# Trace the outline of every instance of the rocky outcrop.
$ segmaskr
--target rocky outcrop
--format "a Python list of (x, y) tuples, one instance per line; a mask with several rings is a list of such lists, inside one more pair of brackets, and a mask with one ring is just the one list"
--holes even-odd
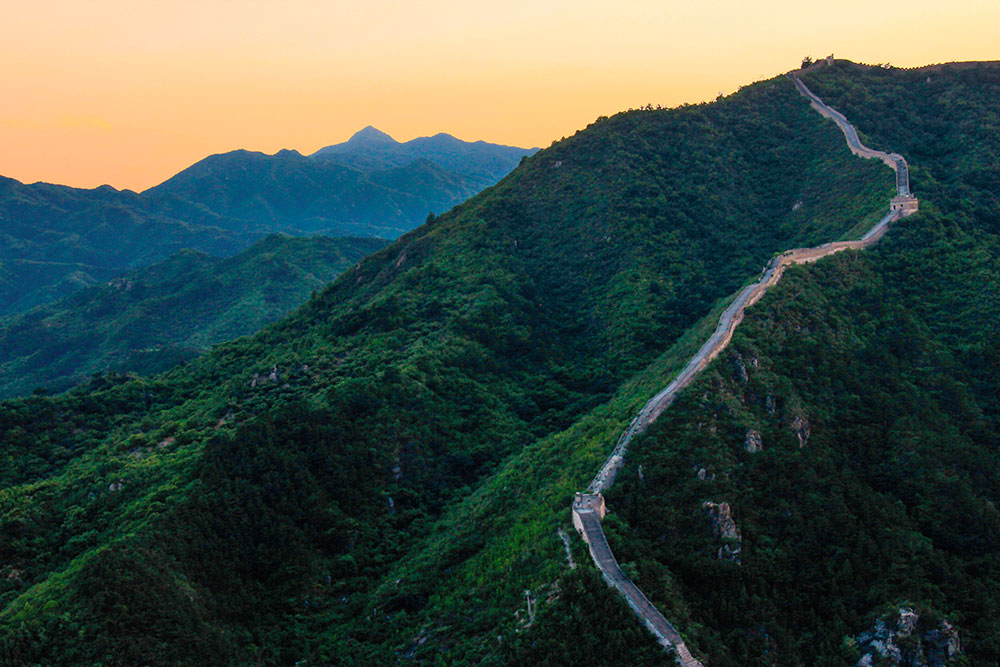
[(944, 667), (952, 663), (963, 653), (957, 630), (946, 621), (930, 622), (911, 607), (900, 607), (896, 613), (876, 619), (871, 630), (861, 633), (856, 640), (856, 645), (861, 654), (856, 667), (872, 667), (879, 665), (906, 667)]
[(713, 481), (716, 477), (715, 473), (711, 472), (699, 463), (695, 463), (691, 469), (699, 480), (706, 481)]
[(256, 387), (266, 382), (278, 382), (279, 378), (279, 372), (275, 364), (269, 373), (254, 373), (251, 379), (250, 384), (251, 387)]
[(731, 508), (727, 502), (717, 503), (706, 501), (702, 507), (707, 511), (712, 522), (713, 529), (716, 535), (723, 543), (717, 552), (717, 558), (729, 560), (739, 563), (741, 559), (741, 537), (738, 529), (732, 517)]
[(736, 376), (739, 381), (743, 383), (747, 383), (749, 379), (748, 372), (744, 361), (741, 355), (737, 353), (734, 358), (734, 364)]
[[(908, 168), (902, 156), (875, 151), (861, 144), (855, 129), (843, 115), (827, 106), (792, 74), (796, 87), (822, 115), (833, 119), (844, 132), (849, 148), (856, 154), (880, 159), (895, 170), (898, 196), (890, 202), (889, 212), (858, 240), (829, 242), (812, 248), (796, 248), (775, 256), (768, 262), (757, 281), (744, 287), (721, 314), (715, 329), (698, 351), (665, 388), (649, 399), (618, 439), (613, 450), (587, 488), (587, 495), (577, 493), (573, 508), (574, 524), (590, 547), (591, 555), (608, 582), (619, 590), (653, 634), (664, 643), (675, 646), (677, 661), (685, 667), (700, 667), (671, 625), (620, 570), (600, 527), (604, 512), (602, 491), (610, 487), (623, 463), (631, 441), (647, 429), (671, 404), (675, 398), (730, 342), (736, 327), (742, 321), (745, 309), (756, 303), (771, 286), (778, 282), (788, 266), (810, 263), (844, 250), (862, 250), (879, 242), (891, 223), (916, 211), (916, 200), (909, 191)], [(704, 502), (703, 507), (710, 516), (715, 533), (723, 543), (718, 552), (718, 558), (740, 563), (741, 538), (727, 503)], [(749, 383), (748, 367), (759, 368), (759, 360), (751, 356), (748, 365), (738, 352), (733, 361), (736, 378), (741, 383)], [(794, 425), (801, 448), (809, 438), (809, 425), (802, 417), (802, 422)], [(759, 452), (762, 445), (759, 433), (753, 438), (748, 430), (745, 446)], [(602, 511), (599, 517), (593, 509), (581, 505), (584, 499), (599, 498)], [(771, 416), (775, 416), (777, 406), (772, 396), (768, 396), (766, 406)], [(707, 470), (696, 464), (694, 470), (700, 480), (709, 479)], [(716, 428), (712, 423), (707, 429), (714, 434)], [(900, 197), (908, 200), (896, 206)], [(666, 638), (667, 628), (673, 638)]]
[(810, 435), (810, 428), (808, 420), (801, 416), (796, 415), (794, 418), (791, 425), (797, 436), (800, 448), (804, 447), (808, 442)]
[(124, 277), (117, 277), (119, 278), (114, 278), (106, 284), (117, 291), (126, 292), (130, 291), (134, 286), (132, 281)]
[(746, 432), (745, 439), (743, 447), (746, 452), (752, 454), (762, 451), (763, 448), (762, 443), (762, 438), (759, 432), (753, 429), (748, 429)]

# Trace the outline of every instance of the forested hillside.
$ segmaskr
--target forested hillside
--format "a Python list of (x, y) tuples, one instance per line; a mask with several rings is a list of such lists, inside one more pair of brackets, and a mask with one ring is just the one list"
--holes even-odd
[[(36, 664), (184, 662), (390, 664), (402, 658), (423, 662), (556, 664), (594, 646), (590, 664), (654, 664), (663, 657), (628, 612), (594, 575), (575, 535), (570, 543), (579, 570), (570, 576), (558, 528), (569, 530), (569, 499), (587, 481), (636, 407), (665, 383), (712, 325), (710, 316), (779, 249), (855, 236), (881, 216), (893, 185), (889, 169), (850, 156), (839, 130), (813, 112), (787, 79), (779, 77), (707, 105), (618, 113), (526, 160), (501, 183), (364, 260), (292, 316), (252, 337), (220, 346), (184, 367), (150, 379), (104, 378), (58, 398), (35, 397), (1, 404), (0, 654), (8, 661)], [(736, 577), (764, 571), (757, 592), (779, 568), (753, 570), (754, 543), (745, 536), (742, 567), (714, 559), (715, 552), (666, 549), (657, 524), (647, 529), (638, 516), (678, 512), (695, 524), (703, 500), (726, 500), (725, 492), (767, 495), (772, 478), (766, 471), (751, 491), (719, 463), (713, 490), (693, 506), (684, 494), (699, 478), (686, 443), (665, 436), (673, 411), (637, 447), (611, 506), (621, 508), (613, 546), (652, 598), (676, 616), (692, 647), (731, 664), (785, 663), (800, 655), (840, 661), (843, 637), (817, 636), (814, 650), (786, 640), (780, 624), (719, 615), (710, 608)], [(788, 273), (794, 279), (751, 311), (754, 322), (776, 322), (782, 297), (815, 319), (809, 334), (782, 319), (771, 341), (754, 342), (740, 329), (738, 346), (759, 360), (755, 372), (776, 374), (782, 353), (833, 355), (839, 350), (820, 330), (830, 326), (874, 360), (911, 349), (865, 318), (865, 304), (886, 310), (879, 320), (908, 332), (891, 290), (838, 306), (844, 323), (824, 319), (825, 291), (806, 289), (801, 300), (783, 294), (844, 264), (849, 274), (830, 283), (852, 294), (853, 262), (879, 272), (890, 247), (870, 257), (853, 255)], [(783, 419), (802, 403), (812, 435), (796, 456), (819, 456), (840, 397), (797, 365), (795, 375), (774, 391)], [(688, 416), (687, 432), (714, 418), (716, 447), (741, 456), (723, 422), (752, 410), (724, 393), (718, 369), (689, 390), (677, 407), (712, 401), (732, 407), (732, 414)], [(950, 200), (920, 180), (914, 158), (914, 187), (933, 204), (901, 238), (916, 238)], [(787, 548), (807, 549), (814, 579), (830, 582), (827, 556), (807, 533)], [(975, 405), (932, 384), (907, 394), (907, 400), (941, 400), (960, 411)], [(837, 615), (829, 633), (862, 632), (868, 608)], [(787, 489), (824, 490), (788, 473), (775, 475), (774, 504)], [(779, 456), (782, 441), (761, 423), (765, 449), (752, 463)], [(872, 520), (877, 537), (893, 532), (892, 507)], [(781, 331), (817, 337), (811, 347), (782, 345)], [(656, 496), (637, 490), (637, 464), (642, 460)], [(951, 614), (947, 594), (914, 600)], [(737, 588), (745, 612), (767, 614), (782, 601), (748, 605)], [(539, 613), (529, 627), (524, 590), (532, 590)], [(700, 557), (692, 575), (667, 560)], [(873, 371), (863, 389), (875, 394), (885, 373)], [(729, 567), (729, 578), (684, 578)], [(961, 224), (941, 223), (939, 236), (949, 241)], [(989, 107), (971, 106), (964, 111), (988, 121)], [(873, 344), (878, 335), (898, 342), (886, 352)], [(954, 619), (971, 642), (985, 635)], [(680, 539), (704, 539), (678, 521)], [(826, 591), (825, 604), (858, 605)], [(901, 450), (900, 457), (921, 470), (922, 458)], [(841, 372), (840, 359), (809, 363)], [(989, 451), (970, 440), (974, 463)], [(687, 475), (685, 485), (668, 486), (671, 474)], [(911, 277), (925, 265), (900, 262)], [(843, 477), (832, 455), (822, 462)], [(733, 496), (737, 522), (745, 503)], [(935, 580), (914, 575), (889, 582)]]
[[(286, 149), (273, 155), (241, 150), (208, 157), (141, 195), (154, 208), (170, 210), (172, 206), (194, 204), (218, 218), (220, 226), (230, 229), (281, 231), (292, 233), (322, 233), (334, 236), (372, 236), (394, 239), (425, 221), (428, 213), (441, 213), (495, 183), (531, 150), (484, 144), (489, 149), (506, 149), (504, 155), (471, 156), (470, 167), (493, 168), (490, 172), (452, 170), (445, 167), (465, 155), (464, 147), (477, 145), (455, 140), (441, 151), (453, 159), (427, 159), (422, 152), (398, 150), (393, 159), (382, 159), (384, 151), (375, 150), (361, 131), (351, 141), (328, 148), (341, 148), (336, 154), (307, 156)], [(407, 147), (388, 138), (388, 146)]]
[(39, 183), (28, 185), (0, 176), (0, 317), (24, 311), (119, 274), (126, 269), (151, 263), (187, 247), (216, 255), (230, 255), (251, 244), (253, 236), (245, 231), (221, 229), (214, 218), (188, 205), (176, 205), (176, 215), (146, 210), (138, 194), (105, 186), (88, 190)]
[(395, 150), (374, 150), (362, 131), (351, 141), (330, 147), (337, 154), (310, 158), (289, 150), (272, 155), (242, 150), (208, 157), (142, 194), (105, 186), (89, 190), (40, 183), (26, 184), (0, 176), (0, 317), (15, 314), (187, 249), (224, 257), (232, 255), (271, 233), (394, 238), (424, 222), (429, 213), (441, 213), (497, 181), (533, 150), (476, 142), (462, 142), (446, 134), (399, 144), (388, 138)]
[[(920, 616), (916, 634), (900, 645), (912, 652), (919, 633), (925, 652), (944, 619), (957, 630), (965, 655), (948, 664), (996, 665), (1000, 658), (1000, 533), (998, 455), (1000, 440), (1000, 363), (995, 342), (1000, 313), (1000, 204), (996, 168), (1000, 158), (1000, 65), (965, 65), (906, 70), (863, 67), (840, 61), (805, 74), (809, 86), (866, 132), (870, 145), (900, 152), (908, 158), (923, 212), (898, 224), (874, 251), (839, 254), (814, 266), (792, 270), (746, 317), (729, 349), (682, 396), (635, 447), (607, 502), (617, 513), (606, 524), (616, 555), (633, 569), (644, 590), (680, 627), (688, 643), (717, 665), (777, 664), (854, 665), (862, 655), (862, 633), (907, 607)], [(728, 503), (740, 538), (738, 563), (725, 552), (704, 502)], [(551, 643), (572, 625), (554, 615), (531, 631)]]
[(389, 242), (379, 239), (311, 237), (301, 238), (273, 235), (227, 260), (187, 249), (155, 264), (110, 280), (102, 285), (84, 288), (54, 303), (40, 306), (0, 327), (0, 397), (22, 396), (37, 388), (56, 393), (102, 372), (149, 374), (166, 370), (203, 352), (212, 345), (252, 333), (294, 310), (348, 267)]

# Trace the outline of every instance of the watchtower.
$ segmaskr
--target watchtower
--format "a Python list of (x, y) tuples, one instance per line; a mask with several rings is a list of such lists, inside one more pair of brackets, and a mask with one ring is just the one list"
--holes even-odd
[(602, 494), (587, 494), (576, 492), (572, 508), (572, 515), (574, 527), (586, 539), (580, 515), (587, 513), (596, 514), (599, 519), (603, 519), (607, 512), (605, 500)]
[(918, 199), (911, 194), (906, 195), (900, 195), (892, 198), (890, 204), (891, 211), (901, 211), (903, 216), (910, 215), (918, 210)]

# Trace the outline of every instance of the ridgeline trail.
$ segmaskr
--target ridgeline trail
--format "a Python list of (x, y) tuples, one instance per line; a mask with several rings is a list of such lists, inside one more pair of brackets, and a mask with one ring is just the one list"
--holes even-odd
[(621, 570), (603, 532), (601, 522), (607, 511), (602, 491), (611, 486), (633, 439), (647, 429), (709, 362), (728, 346), (737, 325), (742, 321), (746, 309), (756, 303), (771, 286), (777, 283), (788, 266), (812, 262), (845, 249), (864, 249), (878, 243), (891, 223), (916, 211), (919, 203), (910, 191), (908, 167), (902, 155), (873, 150), (862, 143), (856, 130), (843, 114), (828, 106), (793, 73), (791, 78), (799, 92), (810, 100), (810, 106), (823, 116), (832, 120), (841, 128), (851, 152), (865, 159), (879, 159), (895, 170), (897, 195), (891, 199), (888, 213), (859, 240), (833, 242), (810, 248), (795, 248), (776, 256), (765, 266), (759, 279), (741, 290), (722, 314), (714, 332), (671, 382), (646, 403), (620, 437), (613, 450), (584, 493), (577, 493), (572, 506), (573, 524), (587, 544), (592, 558), (608, 584), (617, 589), (640, 619), (663, 646), (673, 649), (677, 662), (685, 667), (702, 667), (700, 662), (692, 656), (679, 633)]

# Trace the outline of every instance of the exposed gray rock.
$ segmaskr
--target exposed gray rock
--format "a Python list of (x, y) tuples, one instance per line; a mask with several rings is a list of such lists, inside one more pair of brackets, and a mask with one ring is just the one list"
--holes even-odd
[(713, 525), (717, 534), (720, 539), (732, 539), (739, 540), (740, 536), (736, 524), (732, 518), (730, 505), (726, 502), (718, 503), (707, 501), (702, 505), (708, 511), (713, 521)]
[(707, 471), (709, 470), (700, 464), (696, 464), (692, 467), (695, 473), (699, 480), (713, 481), (716, 477), (715, 473)]
[(771, 417), (775, 416), (776, 408), (776, 402), (774, 396), (769, 394), (765, 400), (765, 405), (768, 412)]
[(912, 608), (900, 607), (897, 612), (875, 620), (871, 630), (861, 633), (855, 641), (861, 654), (856, 667), (873, 667), (877, 665), (888, 665), (894, 667), (944, 667), (950, 664), (963, 653), (958, 633), (946, 620), (932, 627)]
[(748, 382), (749, 379), (747, 370), (743, 359), (740, 354), (736, 354), (734, 361), (734, 365), (737, 379), (744, 383)]
[(108, 286), (118, 291), (126, 292), (131, 290), (134, 286), (132, 281), (124, 277), (119, 277), (111, 280), (107, 283)]
[(258, 373), (254, 373), (251, 379), (250, 384), (251, 387), (256, 387), (263, 384), (265, 381), (276, 382), (279, 380), (279, 373), (276, 365), (273, 365), (271, 370), (268, 374)]
[(717, 537), (725, 542), (717, 552), (718, 559), (727, 559), (740, 563), (741, 539), (739, 531), (732, 517), (730, 505), (726, 502), (718, 503), (707, 501), (702, 505), (707, 511), (712, 522), (713, 528)]
[(801, 416), (797, 416), (793, 419), (792, 426), (793, 430), (795, 431), (798, 439), (800, 448), (806, 445), (810, 436), (810, 428), (808, 420)]
[(746, 433), (744, 444), (744, 448), (747, 453), (753, 454), (762, 451), (762, 437), (755, 429), (748, 429)]
[(716, 553), (716, 557), (720, 560), (726, 559), (737, 563), (741, 563), (741, 548), (739, 544), (726, 543), (721, 546)]

